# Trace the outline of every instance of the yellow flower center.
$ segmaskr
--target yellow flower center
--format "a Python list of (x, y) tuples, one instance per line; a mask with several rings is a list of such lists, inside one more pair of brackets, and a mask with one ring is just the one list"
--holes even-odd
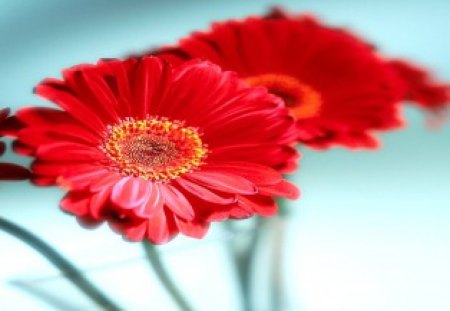
[(136, 120), (129, 118), (115, 125), (108, 127), (100, 148), (107, 157), (107, 166), (123, 175), (140, 177), (147, 180), (165, 182), (176, 178), (181, 175), (197, 168), (202, 164), (208, 153), (207, 145), (202, 142), (198, 129), (191, 127), (185, 127), (183, 123), (178, 121), (172, 121), (162, 118), (148, 118), (144, 120)]
[(282, 98), (291, 115), (297, 119), (301, 119), (310, 118), (316, 116), (319, 112), (322, 101), (321, 98), (320, 93), (310, 86), (301, 82), (292, 76), (280, 74), (263, 74), (246, 78), (245, 81), (252, 86), (263, 86), (267, 88), (269, 92)]

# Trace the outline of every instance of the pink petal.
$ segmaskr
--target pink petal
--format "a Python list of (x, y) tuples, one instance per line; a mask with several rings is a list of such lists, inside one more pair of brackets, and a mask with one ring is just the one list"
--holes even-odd
[(123, 178), (117, 182), (114, 186), (112, 190), (111, 197), (112, 202), (119, 207), (127, 209), (131, 209), (136, 207), (144, 203), (148, 196), (150, 190), (147, 184), (147, 182), (139, 178), (132, 177), (128, 176)]
[(134, 208), (134, 213), (138, 216), (143, 218), (147, 218), (148, 217), (156, 211), (160, 210), (164, 204), (164, 200), (161, 194), (159, 187), (159, 185), (155, 183), (148, 183), (148, 186), (150, 190), (149, 193), (147, 201), (138, 208)]
[(209, 188), (216, 189), (225, 192), (239, 194), (245, 194), (249, 195), (257, 193), (255, 185), (248, 180), (242, 177), (234, 175), (228, 174), (200, 171), (186, 174), (186, 178), (190, 179)]
[(106, 174), (96, 179), (91, 181), (90, 188), (91, 191), (95, 192), (100, 191), (105, 188), (112, 187), (115, 183), (119, 182), (117, 181), (123, 177), (113, 172), (108, 173), (110, 174)]
[(160, 187), (161, 192), (164, 198), (164, 201), (166, 205), (172, 212), (181, 217), (187, 220), (192, 220), (194, 217), (194, 212), (193, 208), (190, 203), (182, 193), (174, 187), (168, 184), (165, 184)]
[(169, 241), (171, 237), (171, 233), (169, 229), (168, 222), (166, 215), (163, 209), (160, 209), (147, 218), (147, 236), (151, 242), (157, 244), (161, 244)]
[(178, 178), (177, 183), (187, 191), (205, 201), (211, 202), (217, 204), (231, 204), (237, 201), (234, 196), (230, 197), (224, 197), (202, 186), (183, 178)]

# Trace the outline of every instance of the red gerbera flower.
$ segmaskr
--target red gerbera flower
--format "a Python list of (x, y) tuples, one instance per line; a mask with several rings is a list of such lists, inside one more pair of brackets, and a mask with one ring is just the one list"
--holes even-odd
[[(22, 167), (14, 164), (8, 163), (0, 163), (0, 180), (18, 180), (27, 179), (29, 176), (29, 171)], [(8, 117), (10, 111), (6, 108), (0, 110), (0, 139), (4, 135), (9, 133), (15, 129), (16, 125), (18, 125), (12, 117)], [(0, 141), (0, 156), (2, 156), (6, 150), (6, 146), (4, 142)]]
[(377, 141), (372, 134), (373, 130), (383, 130), (395, 128), (403, 124), (398, 116), (396, 103), (401, 99), (401, 88), (395, 74), (385, 62), (376, 55), (372, 47), (353, 35), (341, 29), (324, 26), (315, 19), (309, 16), (290, 17), (278, 11), (264, 18), (250, 17), (241, 21), (234, 20), (213, 24), (211, 30), (204, 32), (195, 32), (190, 37), (180, 40), (176, 47), (163, 48), (157, 54), (175, 63), (188, 59), (200, 57), (216, 63), (226, 70), (236, 71), (248, 84), (268, 87), (270, 92), (283, 98), (292, 116), (297, 120), (299, 141), (313, 147), (322, 148), (337, 144), (352, 148), (363, 147), (372, 148), (377, 146)]
[(64, 110), (45, 108), (24, 108), (16, 114), (26, 127), (18, 133), (17, 151), (36, 157), (32, 166), (34, 182), (41, 185), (57, 184), (69, 190), (61, 205), (63, 209), (75, 215), (85, 223), (106, 221), (115, 229), (131, 240), (149, 239), (155, 243), (164, 243), (179, 232), (192, 237), (204, 236), (210, 222), (256, 215), (269, 216), (277, 212), (273, 196), (296, 198), (298, 193), (294, 186), (282, 179), (280, 172), (292, 169), (298, 153), (287, 144), (292, 141), (293, 123), (280, 100), (262, 88), (250, 88), (232, 73), (221, 71), (218, 66), (206, 62), (192, 61), (175, 68), (165, 62), (153, 57), (138, 59), (100, 61), (97, 65), (83, 65), (63, 71), (64, 80), (47, 79), (37, 86), (36, 93), (55, 102)]
[[(410, 61), (407, 61), (403, 59), (389, 59), (386, 61), (399, 79), (398, 82), (401, 87), (399, 88), (402, 92), (401, 100), (406, 100), (409, 104), (417, 105), (433, 113), (437, 118), (446, 116), (446, 113), (450, 104), (450, 84), (441, 82), (438, 81), (429, 70)], [(290, 18), (290, 15), (283, 10), (275, 6), (267, 16), (267, 18)]]

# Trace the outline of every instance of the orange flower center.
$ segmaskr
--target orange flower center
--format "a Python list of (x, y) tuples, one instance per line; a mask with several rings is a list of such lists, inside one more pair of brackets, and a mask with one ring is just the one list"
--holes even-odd
[(315, 89), (308, 85), (301, 82), (292, 76), (280, 74), (261, 74), (263, 75), (252, 76), (245, 79), (246, 82), (252, 86), (263, 86), (267, 88), (269, 92), (282, 98), (291, 115), (297, 119), (302, 119), (316, 116), (319, 112), (322, 100), (320, 94)]
[(148, 118), (144, 120), (136, 120), (128, 118), (116, 125), (109, 126), (100, 149), (107, 155), (107, 165), (114, 170), (124, 175), (140, 177), (148, 180), (165, 182), (174, 179), (183, 174), (192, 171), (201, 165), (209, 152), (207, 147), (202, 141), (198, 129), (184, 126), (182, 122), (169, 120), (161, 118)]

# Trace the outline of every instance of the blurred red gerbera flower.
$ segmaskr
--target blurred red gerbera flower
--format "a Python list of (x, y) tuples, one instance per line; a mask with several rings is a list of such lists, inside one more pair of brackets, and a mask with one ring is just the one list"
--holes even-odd
[(210, 222), (256, 215), (268, 216), (277, 212), (273, 196), (294, 198), (298, 196), (297, 188), (281, 178), (280, 172), (292, 169), (298, 154), (288, 145), (293, 139), (293, 123), (279, 98), (267, 93), (266, 88), (250, 88), (231, 72), (222, 72), (218, 66), (206, 62), (192, 61), (174, 68), (166, 62), (154, 57), (138, 59), (100, 61), (97, 65), (83, 65), (63, 71), (63, 80), (47, 79), (37, 86), (36, 93), (56, 103), (64, 110), (45, 108), (25, 108), (18, 111), (17, 118), (26, 125), (19, 133), (15, 150), (35, 157), (32, 169), (34, 182), (41, 185), (57, 184), (68, 189), (68, 193), (61, 203), (62, 209), (76, 215), (83, 223), (96, 223), (106, 220), (113, 228), (131, 240), (149, 239), (155, 243), (164, 243), (179, 232), (192, 237), (202, 237), (207, 230)]
[(337, 144), (352, 148), (364, 147), (372, 148), (377, 146), (377, 139), (372, 135), (372, 130), (384, 130), (399, 127), (402, 123), (398, 116), (396, 104), (401, 97), (401, 88), (396, 76), (386, 63), (374, 53), (373, 48), (355, 36), (341, 29), (324, 26), (315, 19), (307, 15), (290, 17), (280, 11), (276, 11), (264, 18), (250, 17), (241, 21), (233, 20), (221, 23), (214, 23), (210, 31), (193, 33), (190, 37), (180, 40), (177, 46), (164, 48), (155, 53), (175, 63), (188, 59), (200, 57), (216, 63), (226, 70), (235, 71), (251, 85), (266, 86), (270, 92), (283, 98), (293, 117), (297, 120), (299, 141), (313, 147), (322, 148)]
[[(413, 62), (402, 59), (387, 59), (388, 64), (400, 80), (399, 81), (403, 86), (403, 99), (407, 100), (409, 103), (414, 104), (431, 111), (438, 111), (450, 104), (450, 84), (438, 81), (428, 69)], [(267, 16), (267, 18), (283, 18), (287, 19), (293, 17), (281, 8), (275, 7), (271, 11)]]
[[(29, 171), (22, 167), (15, 164), (8, 163), (4, 163), (0, 162), (0, 180), (21, 180), (29, 178)], [(6, 108), (0, 110), (0, 138), (4, 135), (9, 133), (16, 128), (17, 123), (12, 117), (8, 117), (10, 111)], [(0, 141), (0, 156), (2, 156), (6, 150), (6, 146), (4, 142)]]

